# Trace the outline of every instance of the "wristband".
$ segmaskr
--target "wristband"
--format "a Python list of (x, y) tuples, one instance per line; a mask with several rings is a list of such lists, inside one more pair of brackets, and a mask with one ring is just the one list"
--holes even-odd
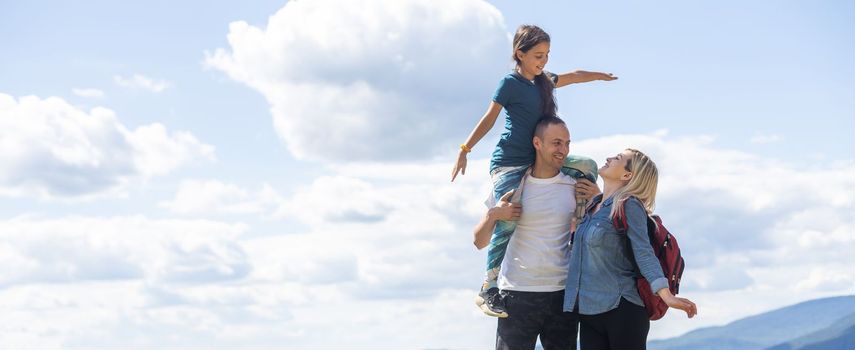
[(460, 149), (468, 153), (471, 152), (471, 149), (472, 148), (468, 147), (465, 143), (460, 145)]

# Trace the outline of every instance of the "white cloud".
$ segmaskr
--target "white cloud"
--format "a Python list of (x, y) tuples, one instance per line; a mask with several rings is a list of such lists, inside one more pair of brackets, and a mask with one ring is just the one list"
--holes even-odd
[[(470, 292), (446, 288), (447, 279), (459, 274), (453, 267), (462, 261), (443, 258), (444, 245), (426, 244), (438, 236), (426, 236), (410, 244), (405, 236), (385, 243), (374, 238), (394, 236), (395, 232), (370, 232), (356, 236), (352, 230), (307, 234), (254, 237), (248, 226), (207, 220), (155, 220), (138, 216), (96, 218), (76, 217), (49, 219), (23, 217), (0, 221), (0, 262), (15, 263), (16, 269), (0, 278), (4, 297), (0, 299), (3, 320), (29, 326), (0, 329), (0, 340), (11, 347), (113, 349), (222, 349), (235, 348), (272, 349), (288, 343), (290, 348), (331, 348), (346, 342), (356, 348), (370, 348), (378, 344), (389, 347), (415, 340), (417, 344), (477, 347), (490, 342), (470, 335), (472, 328), (490, 332), (491, 324), (461, 327), (450, 325), (448, 316), (471, 323), (484, 319), (471, 306)], [(455, 334), (455, 338), (427, 336), (417, 325), (426, 326), (442, 334)], [(396, 306), (385, 297), (415, 296)], [(353, 326), (364, 330), (360, 336), (349, 332)], [(351, 327), (333, 327), (345, 318)], [(445, 316), (423, 318), (427, 311)], [(415, 278), (424, 282), (402, 286)], [(384, 252), (389, 242), (397, 248)], [(386, 259), (393, 259), (397, 266), (389, 266)], [(460, 245), (451, 239), (448, 245)]]
[(376, 222), (384, 220), (388, 210), (392, 208), (391, 199), (385, 199), (377, 195), (375, 188), (366, 182), (356, 178), (339, 176), (332, 177), (326, 176), (316, 179), (311, 186), (298, 189), (296, 194), (278, 210), (278, 215), (282, 217), (297, 217), (305, 222), (317, 225), (336, 225), (347, 222)]
[(800, 290), (823, 290), (833, 292), (845, 292), (851, 290), (855, 284), (855, 274), (852, 274), (851, 264), (841, 264), (837, 266), (826, 266), (813, 268), (808, 276), (802, 279), (796, 284), (796, 288)]
[(246, 230), (246, 226), (201, 220), (152, 220), (137, 216), (133, 217), (96, 218), (74, 217), (59, 219), (40, 219), (23, 217), (0, 221), (0, 235), (5, 243), (0, 248), (0, 260), (18, 263), (16, 268), (0, 278), (1, 285), (15, 285), (50, 282), (72, 282), (137, 279), (161, 283), (175, 282), (186, 283), (227, 280), (244, 277), (248, 272), (245, 255), (233, 240)]
[(138, 127), (132, 132), (126, 134), (126, 139), (136, 152), (135, 157), (135, 162), (138, 168), (144, 176), (162, 175), (195, 158), (202, 158), (214, 161), (214, 147), (200, 142), (190, 132), (168, 132), (162, 124), (154, 123)]
[[(5, 288), (0, 304), (9, 316), (32, 327), (0, 333), (19, 344), (72, 343), (84, 348), (112, 348), (131, 343), (130, 348), (271, 348), (284, 343), (295, 349), (330, 348), (346, 343), (352, 348), (399, 348), (401, 343), (416, 348), (485, 348), (494, 342), (495, 320), (481, 315), (471, 303), (480, 280), (486, 253), (472, 247), (471, 227), (484, 210), (482, 202), (488, 190), (487, 159), (472, 159), (468, 174), (450, 184), (450, 161), (410, 163), (356, 163), (329, 166), (322, 177), (297, 187), (287, 197), (268, 186), (256, 191), (213, 180), (186, 181), (169, 205), (177, 211), (256, 214), (260, 220), (253, 227), (208, 220), (153, 220), (140, 217), (43, 219), (27, 218), (0, 221), (0, 263), (17, 268), (0, 279)], [(855, 169), (851, 163), (823, 164), (811, 168), (739, 151), (720, 149), (710, 137), (675, 138), (659, 133), (651, 135), (622, 135), (574, 142), (574, 153), (592, 155), (598, 161), (629, 146), (649, 152), (662, 170), (659, 212), (680, 241), (688, 264), (681, 294), (698, 302), (701, 315), (691, 321), (675, 310), (651, 326), (651, 338), (672, 336), (698, 327), (714, 325), (811, 298), (855, 293), (849, 266), (855, 265), (855, 213), (852, 200)], [(277, 227), (292, 227), (299, 223), (305, 226), (297, 233), (277, 234)], [(35, 336), (47, 329), (55, 330), (49, 338)], [(267, 221), (276, 212), (282, 221)], [(39, 307), (41, 317), (32, 316), (34, 307)], [(337, 327), (344, 318), (351, 327)], [(188, 200), (196, 192), (203, 200)], [(766, 199), (753, 202), (752, 194)]]
[(242, 239), (249, 228), (244, 225), (205, 220), (154, 220), (140, 216), (99, 218), (71, 217), (48, 219), (21, 217), (0, 221), (0, 262), (17, 264), (0, 278), (3, 294), (0, 305), (4, 311), (1, 317), (5, 324), (26, 324), (26, 327), (6, 327), (0, 330), (0, 341), (9, 348), (65, 349), (73, 348), (100, 349), (195, 349), (234, 348), (234, 343), (251, 344), (256, 337), (288, 339), (276, 329), (293, 328), (290, 306), (312, 297), (292, 284), (252, 283), (252, 267)]
[(185, 180), (181, 184), (173, 200), (162, 202), (161, 206), (167, 208), (176, 213), (183, 214), (263, 214), (272, 215), (272, 211), (279, 205), (282, 200), (279, 194), (269, 185), (264, 185), (262, 189), (256, 193), (252, 193), (235, 185), (213, 180)]
[(682, 291), (695, 291), (712, 292), (732, 290), (739, 290), (751, 286), (754, 282), (753, 278), (748, 274), (749, 264), (743, 263), (734, 264), (729, 262), (717, 262), (711, 267), (693, 269), (685, 277), (681, 285)]
[(420, 159), (461, 139), (485, 109), (495, 85), (510, 66), (508, 38), (502, 16), (496, 8), (482, 0), (404, 1), (350, 1), (315, 0), (290, 2), (270, 18), (265, 28), (258, 28), (241, 21), (231, 23), (228, 38), (230, 48), (206, 53), (205, 65), (222, 71), (263, 94), (271, 106), (275, 129), (290, 151), (299, 159), (364, 160)]
[(33, 96), (22, 97), (17, 100), (11, 96), (0, 93), (0, 165), (5, 170), (0, 176), (0, 194), (15, 196), (35, 196), (43, 198), (83, 198), (120, 192), (131, 182), (165, 174), (190, 161), (197, 159), (214, 159), (214, 148), (197, 140), (193, 135), (185, 132), (168, 132), (164, 126), (156, 123), (130, 130), (120, 122), (113, 111), (98, 106), (87, 112), (69, 104), (61, 98), (53, 97), (43, 99)]
[(172, 86), (172, 84), (167, 81), (160, 79), (149, 78), (149, 77), (139, 74), (135, 74), (131, 77), (127, 78), (117, 75), (113, 77), (115, 83), (120, 86), (130, 88), (141, 88), (152, 92), (159, 93)]
[(74, 94), (80, 97), (91, 98), (103, 98), (105, 94), (102, 90), (91, 88), (73, 88), (72, 91)]

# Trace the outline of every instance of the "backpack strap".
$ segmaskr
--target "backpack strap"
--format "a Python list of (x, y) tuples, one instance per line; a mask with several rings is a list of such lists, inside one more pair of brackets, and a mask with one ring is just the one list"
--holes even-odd
[(628, 233), (628, 223), (625, 208), (626, 203), (629, 198), (628, 198), (618, 203), (613, 203), (613, 205), (620, 205), (621, 207), (612, 218), (613, 225), (618, 233), (622, 233), (625, 239), (625, 245), (631, 262), (632, 262), (636, 276), (637, 277), (641, 276), (640, 268), (635, 260), (634, 253), (632, 249), (631, 242)]
[[(616, 213), (616, 215), (612, 218), (612, 222), (614, 226), (619, 233), (627, 233), (628, 227), (628, 223), (626, 213), (626, 204), (630, 199), (636, 197), (629, 197), (620, 203), (612, 205), (619, 205), (622, 207)], [(650, 242), (653, 242), (655, 237), (655, 230), (657, 226), (655, 221), (649, 213), (646, 216), (647, 221), (646, 223), (648, 230), (648, 235)]]
[[(619, 233), (624, 233), (626, 245), (631, 261), (635, 267), (636, 276), (641, 276), (640, 269), (635, 260), (634, 253), (632, 249), (631, 242), (628, 233), (628, 222), (626, 214), (626, 204), (630, 199), (636, 197), (629, 197), (617, 204), (612, 205), (619, 205), (622, 207), (616, 213), (612, 220), (613, 225)], [(646, 217), (646, 223), (649, 242), (651, 245), (655, 240), (655, 236), (656, 224), (649, 214)]]
[(621, 207), (615, 214), (612, 219), (612, 222), (614, 226), (619, 233), (626, 233), (628, 229), (628, 225), (625, 208), (626, 202), (629, 198), (619, 203), (613, 203), (613, 205), (620, 205)]

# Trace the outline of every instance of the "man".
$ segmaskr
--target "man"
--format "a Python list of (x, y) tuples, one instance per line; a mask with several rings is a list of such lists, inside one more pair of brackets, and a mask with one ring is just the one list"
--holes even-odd
[[(532, 142), (536, 152), (535, 161), (517, 190), (507, 193), (496, 203), (491, 195), (487, 202), (489, 211), (475, 227), (474, 244), (479, 249), (486, 247), (490, 241), (494, 226), (498, 220), (518, 220), (517, 227), (512, 236), (499, 272), (499, 300), (490, 300), (507, 312), (508, 317), (498, 319), (496, 349), (534, 349), (539, 335), (544, 350), (576, 348), (577, 314), (563, 311), (564, 290), (569, 263), (571, 222), (576, 206), (576, 196), (589, 198), (600, 191), (588, 180), (577, 180), (560, 172), (569, 150), (570, 135), (565, 123), (558, 117), (545, 117), (537, 124)], [(525, 203), (525, 211), (520, 203)]]

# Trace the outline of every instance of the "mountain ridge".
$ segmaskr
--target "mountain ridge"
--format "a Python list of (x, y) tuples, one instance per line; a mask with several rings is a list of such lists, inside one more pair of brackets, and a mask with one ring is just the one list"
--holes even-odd
[[(678, 337), (662, 340), (656, 340), (648, 342), (648, 350), (679, 350), (683, 349), (704, 350), (765, 350), (772, 347), (783, 346), (804, 337), (796, 346), (808, 345), (826, 335), (825, 331), (837, 334), (846, 335), (847, 328), (834, 333), (832, 328), (839, 321), (851, 317), (855, 318), (855, 296), (837, 296), (806, 301), (737, 320), (724, 325), (697, 329)], [(784, 347), (775, 350), (802, 349)]]

